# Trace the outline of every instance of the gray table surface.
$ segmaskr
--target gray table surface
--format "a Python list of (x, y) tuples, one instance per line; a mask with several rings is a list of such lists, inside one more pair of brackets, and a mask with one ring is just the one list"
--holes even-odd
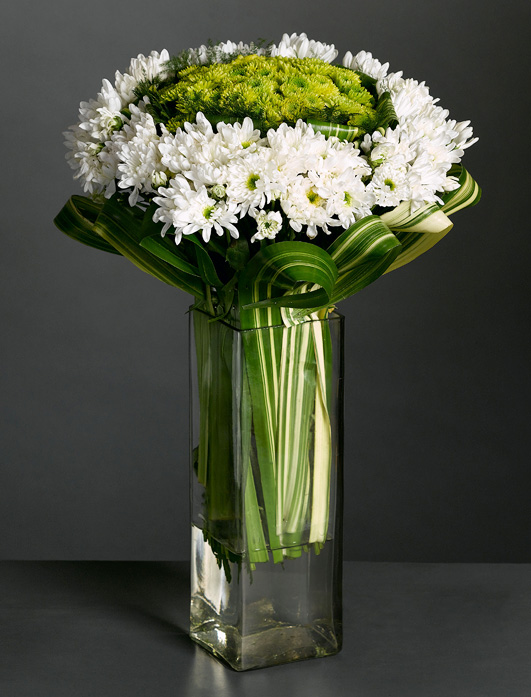
[(187, 638), (189, 564), (185, 562), (0, 562), (0, 697), (137, 697), (268, 696), (437, 697), (527, 697), (531, 696), (531, 565), (346, 563), (344, 577), (344, 648), (340, 655), (239, 674), (223, 666)]

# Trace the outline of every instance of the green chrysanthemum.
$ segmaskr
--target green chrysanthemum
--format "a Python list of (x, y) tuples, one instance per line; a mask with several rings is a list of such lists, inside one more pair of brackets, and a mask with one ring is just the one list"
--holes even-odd
[(376, 98), (363, 84), (359, 74), (349, 69), (331, 65), (320, 60), (248, 55), (238, 57), (229, 63), (187, 67), (177, 72), (171, 84), (153, 85), (148, 90), (153, 115), (173, 132), (187, 121), (195, 121), (195, 115), (200, 111), (213, 121), (242, 119), (249, 115), (261, 130), (278, 127), (283, 122), (293, 125), (298, 119), (331, 122), (358, 128), (358, 133), (369, 132), (377, 126)]

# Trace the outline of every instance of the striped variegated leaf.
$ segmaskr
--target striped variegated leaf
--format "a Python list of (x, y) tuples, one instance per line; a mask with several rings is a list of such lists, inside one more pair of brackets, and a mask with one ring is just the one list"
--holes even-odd
[(94, 224), (102, 208), (102, 204), (97, 203), (91, 199), (83, 196), (74, 195), (68, 200), (54, 220), (54, 223), (58, 229), (68, 236), (77, 241), (100, 250), (119, 255), (121, 253), (94, 231)]
[(395, 233), (402, 245), (402, 250), (400, 254), (386, 272), (399, 268), (412, 261), (433, 247), (452, 229), (453, 224), (448, 215), (468, 206), (474, 205), (479, 201), (481, 194), (481, 189), (465, 169), (459, 165), (452, 168), (449, 173), (457, 176), (460, 184), (459, 188), (442, 196), (445, 205), (428, 204), (411, 213), (409, 202), (404, 202), (393, 210), (380, 216)]
[[(309, 454), (310, 418), (315, 402), (315, 360), (309, 360), (314, 353), (312, 335), (309, 331), (308, 324), (289, 328), (282, 325), (279, 306), (285, 302), (300, 299), (297, 294), (288, 297), (283, 294), (307, 282), (318, 285), (318, 298), (309, 294), (304, 300), (307, 307), (311, 300), (319, 305), (328, 299), (337, 277), (337, 270), (328, 253), (313, 244), (301, 242), (285, 242), (263, 247), (242, 272), (239, 283), (240, 317), (242, 327), (251, 330), (243, 332), (243, 338), (253, 415), (257, 453), (260, 466), (260, 486), (266, 514), (269, 544), (275, 561), (282, 561), (283, 556), (300, 556), (302, 522), (308, 514), (310, 483)], [(295, 435), (300, 441), (295, 448), (292, 440)], [(291, 398), (297, 401), (297, 409), (292, 408)], [(282, 390), (292, 395), (289, 401)]]
[(332, 353), (332, 344), (330, 332), (330, 325), (325, 321), (328, 313), (326, 309), (312, 315), (313, 321), (311, 325), (316, 366), (316, 387), (315, 392), (312, 495), (310, 510), (310, 525), (309, 542), (314, 544), (317, 552), (326, 539), (328, 528), (330, 497), (330, 480), (332, 460), (332, 448), (330, 410), (332, 402), (332, 380), (333, 376)]
[[(260, 484), (267, 520), (269, 544), (275, 561), (300, 556), (305, 542), (322, 543), (328, 514), (328, 482), (330, 470), (329, 418), (323, 398), (323, 386), (318, 383), (318, 355), (322, 368), (324, 357), (323, 336), (316, 337), (308, 321), (288, 327), (282, 325), (280, 307), (301, 301), (306, 309), (301, 310), (307, 318), (310, 299), (317, 306), (328, 304), (337, 276), (337, 268), (327, 252), (310, 243), (286, 242), (263, 247), (241, 274), (239, 289), (242, 327), (252, 329), (243, 333), (257, 451), (260, 467)], [(309, 456), (313, 423), (318, 424), (318, 435), (315, 444), (319, 461), (312, 466)], [(303, 539), (303, 532), (313, 524), (313, 539)], [(308, 282), (316, 290), (300, 294)], [(312, 484), (322, 488), (314, 491), (311, 499)], [(315, 471), (319, 482), (313, 481)], [(315, 513), (310, 512), (315, 502)]]
[(361, 71), (357, 70), (355, 71), (360, 78), (361, 85), (374, 95), (376, 95), (376, 87), (377, 79)]
[(372, 215), (358, 221), (340, 235), (327, 250), (338, 269), (338, 277), (331, 295), (330, 304), (334, 304), (347, 297), (359, 291), (382, 275), (400, 252), (401, 245), (398, 239), (380, 217)]
[(308, 123), (313, 127), (314, 131), (320, 132), (327, 137), (334, 136), (340, 140), (350, 142), (354, 141), (360, 132), (359, 127), (338, 124), (330, 122), (323, 122), (311, 119), (308, 119)]
[(457, 211), (477, 204), (481, 198), (481, 188), (464, 167), (460, 165), (455, 165), (448, 171), (449, 176), (456, 176), (460, 187), (442, 196), (443, 204), (442, 209), (447, 215), (451, 215)]
[(288, 548), (285, 554), (291, 557), (300, 556), (306, 519), (309, 513), (311, 478), (311, 465), (309, 457), (316, 387), (316, 370), (311, 321), (296, 326), (277, 328), (281, 339), (280, 362), (278, 369), (279, 392), (277, 429), (276, 436), (276, 532), (283, 548)]
[(134, 264), (143, 271), (168, 284), (182, 289), (199, 298), (205, 295), (204, 285), (201, 279), (196, 276), (186, 273), (156, 256), (141, 246), (145, 230), (142, 226), (142, 219), (136, 216), (133, 208), (127, 208), (113, 197), (106, 201), (94, 225), (94, 231)]
[(376, 128), (381, 128), (385, 129), (388, 127), (394, 128), (398, 124), (398, 120), (392, 101), (391, 96), (389, 92), (385, 92), (379, 97), (376, 109)]
[[(242, 333), (243, 344), (256, 448), (259, 466), (259, 481), (256, 488), (260, 489), (264, 507), (269, 545), (275, 562), (282, 561), (283, 555), (276, 525), (277, 487), (277, 438), (279, 402), (282, 398), (279, 392), (279, 369), (282, 347), (280, 329), (279, 311), (275, 307), (256, 312), (269, 314), (271, 325), (262, 329), (258, 327)], [(251, 514), (251, 526), (256, 517), (252, 509), (255, 499), (252, 493), (246, 502), (246, 515)]]
[[(281, 317), (278, 308), (288, 306), (295, 307), (316, 308), (328, 303), (338, 272), (334, 262), (326, 251), (310, 243), (292, 241), (277, 243), (263, 247), (251, 260), (240, 276), (239, 284), (240, 317), (243, 329), (271, 325), (273, 317), (279, 322)], [(302, 283), (313, 283), (321, 288), (303, 296), (289, 293)]]
[(442, 239), (452, 228), (453, 224), (437, 205), (430, 204), (419, 209), (413, 213), (409, 213), (410, 203), (406, 202), (391, 211), (380, 216), (395, 232), (402, 245), (402, 251), (385, 272), (389, 272), (405, 265), (430, 249)]

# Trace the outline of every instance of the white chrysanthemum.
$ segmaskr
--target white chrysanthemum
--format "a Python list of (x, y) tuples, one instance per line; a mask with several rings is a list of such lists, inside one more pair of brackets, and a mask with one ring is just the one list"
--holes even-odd
[(93, 195), (104, 192), (109, 198), (115, 191), (115, 182), (118, 160), (113, 149), (106, 149), (105, 144), (97, 141), (86, 131), (75, 125), (70, 128), (64, 135), (66, 139), (65, 144), (68, 149), (66, 158), (71, 168), (75, 170), (74, 179), (80, 179), (84, 191)]
[(247, 55), (251, 54), (262, 55), (266, 54), (265, 50), (255, 45), (244, 44), (243, 42), (236, 43), (232, 41), (226, 41), (210, 47), (203, 45), (197, 48), (192, 48), (188, 50), (188, 63), (191, 65), (203, 65), (209, 63), (213, 63), (226, 61), (229, 56), (238, 55)]
[(228, 166), (226, 191), (229, 201), (233, 201), (239, 208), (241, 217), (248, 213), (250, 209), (262, 208), (274, 198), (278, 197), (285, 189), (284, 184), (279, 181), (279, 172), (275, 162), (271, 159), (271, 149), (261, 148), (255, 152), (251, 152), (242, 157), (233, 159)]
[(209, 62), (208, 49), (207, 45), (202, 45), (197, 48), (190, 48), (188, 51), (188, 61), (189, 65), (203, 65)]
[(294, 127), (283, 123), (276, 130), (270, 129), (267, 134), (268, 144), (272, 152), (272, 157), (279, 171), (279, 181), (287, 185), (292, 178), (306, 171), (315, 164), (318, 159), (325, 157), (328, 150), (327, 140), (323, 134), (314, 131), (311, 125), (299, 120)]
[(424, 151), (408, 169), (407, 177), (407, 181), (409, 192), (408, 197), (411, 202), (411, 211), (413, 212), (426, 203), (437, 203), (442, 204), (442, 200), (436, 193), (444, 188), (446, 181), (446, 168), (435, 166), (427, 151)]
[(377, 80), (382, 80), (387, 74), (389, 67), (389, 63), (382, 64), (378, 59), (374, 58), (370, 52), (360, 51), (354, 56), (349, 50), (345, 55), (342, 62), (345, 67), (353, 70), (362, 72)]
[(399, 122), (415, 117), (424, 110), (434, 105), (435, 102), (429, 93), (429, 89), (424, 82), (420, 83), (416, 80), (412, 79), (401, 79), (390, 89), (391, 97), (394, 109), (398, 118)]
[(164, 65), (170, 58), (168, 51), (165, 49), (159, 53), (155, 51), (151, 52), (147, 57), (141, 54), (132, 59), (127, 71), (123, 74), (118, 71), (115, 74), (115, 81), (116, 89), (122, 99), (125, 106), (134, 101), (135, 97), (134, 92), (139, 83), (145, 80), (150, 80), (159, 75), (164, 75)]
[(231, 152), (224, 139), (220, 134), (214, 132), (211, 125), (200, 111), (197, 115), (195, 124), (185, 123), (183, 129), (178, 128), (174, 136), (164, 130), (159, 146), (163, 165), (170, 171), (176, 174), (182, 173), (194, 181), (208, 185), (212, 185), (225, 182), (226, 177), (225, 170), (231, 156)]
[(164, 62), (170, 58), (167, 50), (160, 53), (152, 52), (147, 58), (141, 55), (131, 61), (129, 71), (123, 74), (116, 72), (116, 85), (112, 85), (107, 79), (103, 80), (102, 87), (96, 98), (80, 104), (78, 125), (72, 126), (67, 136), (67, 146), (71, 151), (67, 156), (72, 167), (78, 170), (75, 177), (81, 179), (85, 191), (95, 194), (104, 191), (106, 196), (111, 196), (115, 189), (115, 180), (119, 159), (117, 151), (120, 147), (119, 142), (123, 142), (123, 138), (118, 139), (114, 138), (128, 119), (120, 112), (135, 99), (133, 91), (141, 80), (150, 79), (162, 71)]
[(313, 40), (310, 40), (305, 33), (299, 34), (294, 33), (290, 35), (284, 34), (280, 43), (271, 47), (271, 55), (276, 56), (302, 58), (318, 58), (330, 64), (337, 56), (338, 52), (333, 44), (329, 45)]
[(267, 134), (268, 143), (271, 148), (278, 152), (288, 152), (295, 155), (310, 148), (313, 155), (316, 151), (316, 144), (319, 143), (319, 154), (323, 151), (322, 145), (325, 140), (323, 134), (314, 131), (313, 126), (299, 119), (294, 127), (283, 123), (276, 129), (270, 129)]
[(203, 143), (211, 141), (215, 136), (212, 125), (206, 118), (202, 112), (197, 112), (195, 123), (186, 122), (184, 125), (184, 130), (189, 136), (191, 140), (196, 142), (201, 146)]
[[(412, 212), (426, 203), (442, 202), (437, 192), (449, 191), (457, 187), (456, 179), (447, 175), (451, 165), (460, 162), (464, 149), (475, 142), (468, 122), (458, 123), (448, 119), (449, 112), (436, 104), (438, 100), (432, 98), (426, 85), (415, 80), (402, 78), (402, 73), (392, 73), (377, 80), (377, 93), (389, 92), (398, 120), (398, 126), (387, 129), (384, 134), (377, 132), (364, 137), (361, 146), (373, 166), (379, 166), (375, 171), (371, 187), (375, 194), (377, 204), (389, 206), (396, 205), (402, 200), (410, 200)], [(393, 183), (392, 188), (385, 184), (386, 178)]]
[(349, 224), (369, 213), (375, 199), (362, 182), (362, 178), (371, 175), (371, 168), (352, 143), (340, 141), (334, 137), (327, 139), (320, 133), (314, 132), (311, 126), (300, 121), (293, 127), (283, 124), (275, 131), (268, 131), (268, 139), (272, 152), (272, 159), (277, 166), (279, 181), (284, 182), (285, 192), (281, 194), (281, 205), (288, 218), (293, 229), (299, 232), (306, 224), (308, 236), (315, 237), (318, 226), (328, 233), (328, 226), (340, 225), (346, 220)]
[(282, 208), (289, 220), (290, 225), (295, 231), (300, 232), (303, 226), (307, 226), (306, 233), (309, 238), (314, 239), (318, 233), (319, 226), (325, 233), (329, 234), (328, 226), (340, 225), (338, 220), (333, 218), (327, 211), (326, 200), (321, 197), (310, 179), (299, 175), (289, 184), (286, 194), (282, 196), (281, 203)]
[(79, 111), (79, 127), (84, 130), (97, 140), (103, 141), (109, 138), (114, 131), (122, 127), (123, 117), (120, 112), (123, 106), (120, 96), (114, 87), (108, 80), (104, 79), (102, 83), (102, 89), (98, 94), (96, 100), (92, 99), (87, 102), (81, 101)]
[(449, 119), (448, 124), (456, 134), (452, 139), (456, 149), (464, 150), (477, 142), (480, 139), (476, 137), (472, 137), (473, 131), (469, 120), (461, 122), (457, 122)]
[(387, 74), (384, 78), (377, 80), (376, 87), (379, 96), (385, 92), (398, 91), (403, 83), (404, 81), (403, 77), (403, 72), (399, 70), (399, 72)]
[(407, 162), (413, 159), (415, 154), (411, 141), (410, 135), (402, 126), (398, 126), (394, 129), (388, 128), (384, 134), (378, 131), (371, 135), (366, 134), (361, 146), (373, 165), (377, 165), (382, 163), (388, 159), (400, 156)]
[(176, 134), (169, 133), (166, 128), (162, 125), (162, 134), (158, 145), (162, 163), (165, 168), (174, 174), (181, 172), (186, 167), (186, 157), (180, 150), (182, 130), (178, 128)]
[(324, 141), (324, 148), (320, 155), (307, 160), (308, 176), (313, 177), (315, 182), (319, 179), (323, 188), (330, 187), (334, 188), (334, 180), (346, 172), (353, 178), (371, 175), (371, 168), (364, 157), (360, 157), (360, 151), (351, 143), (344, 141), (340, 141), (335, 137), (331, 137)]
[(247, 116), (242, 123), (226, 124), (222, 122), (217, 125), (217, 130), (231, 156), (240, 156), (243, 150), (247, 150), (247, 152), (255, 152), (258, 147), (267, 143), (266, 139), (262, 138), (259, 130), (254, 128), (253, 120)]
[(369, 190), (363, 182), (361, 178), (352, 176), (346, 171), (334, 181), (333, 189), (329, 190), (326, 200), (326, 205), (327, 213), (331, 216), (337, 216), (343, 227), (347, 228), (356, 221), (366, 216), (371, 214), (371, 209), (375, 203), (375, 198), (373, 192)]
[(280, 212), (276, 211), (253, 210), (249, 214), (256, 220), (257, 226), (257, 232), (251, 237), (251, 242), (264, 239), (274, 239), (278, 233), (282, 228), (282, 216)]
[(146, 112), (142, 102), (137, 106), (131, 104), (131, 121), (125, 124), (122, 130), (115, 134), (112, 139), (116, 144), (118, 157), (120, 161), (117, 168), (118, 186), (125, 189), (132, 188), (129, 198), (129, 205), (133, 206), (137, 203), (140, 193), (153, 193), (158, 187), (167, 183), (167, 176), (161, 158), (159, 147), (160, 139), (152, 116)]
[(153, 201), (159, 206), (155, 212), (153, 218), (154, 222), (163, 221), (163, 235), (172, 225), (176, 232), (175, 242), (180, 242), (182, 235), (187, 235), (200, 231), (205, 242), (209, 242), (213, 229), (218, 235), (222, 235), (225, 229), (229, 231), (232, 237), (238, 238), (238, 231), (234, 224), (237, 220), (235, 205), (223, 201), (219, 201), (211, 197), (205, 186), (201, 186), (197, 191), (183, 175), (178, 175), (169, 182), (168, 188), (161, 187)]
[(408, 184), (408, 168), (401, 158), (397, 157), (384, 163), (375, 169), (371, 182), (366, 186), (370, 192), (374, 195), (376, 204), (383, 207), (394, 207), (404, 200), (408, 200), (410, 195), (410, 190)]
[(341, 222), (348, 219), (350, 225), (355, 220), (369, 214), (374, 201), (363, 183), (362, 178), (370, 175), (372, 170), (364, 158), (359, 155), (359, 151), (350, 143), (338, 141), (335, 137), (327, 140), (327, 151), (321, 158), (317, 158), (306, 174), (317, 194), (324, 200), (324, 204), (329, 215), (338, 215)]

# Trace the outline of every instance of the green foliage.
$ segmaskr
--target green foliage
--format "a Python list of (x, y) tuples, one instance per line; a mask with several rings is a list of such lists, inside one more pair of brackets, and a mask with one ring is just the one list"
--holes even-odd
[(163, 122), (173, 132), (188, 120), (193, 120), (199, 110), (214, 120), (227, 116), (242, 119), (249, 115), (258, 127), (264, 130), (277, 127), (283, 122), (292, 125), (299, 119), (313, 119), (357, 128), (360, 134), (373, 130), (378, 120), (376, 112), (376, 98), (362, 83), (362, 78), (354, 71), (326, 63), (318, 59), (306, 59), (248, 55), (235, 57), (231, 62), (187, 66), (177, 71), (174, 78), (162, 84), (143, 85), (139, 93), (146, 94), (150, 100), (150, 111), (158, 122)]

